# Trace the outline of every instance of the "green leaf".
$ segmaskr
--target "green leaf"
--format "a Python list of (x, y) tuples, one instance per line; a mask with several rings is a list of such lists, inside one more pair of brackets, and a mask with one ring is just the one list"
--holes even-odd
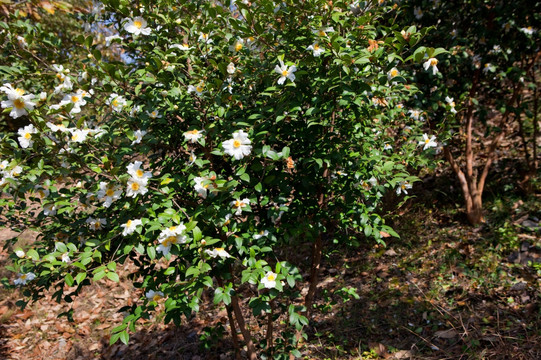
[(129, 339), (129, 335), (127, 331), (125, 331), (120, 333), (120, 338), (121, 342), (125, 344), (126, 345), (128, 345)]
[(72, 285), (73, 287), (74, 281), (74, 280), (71, 274), (69, 274), (69, 273), (65, 275), (65, 281), (67, 285), (71, 287)]
[(148, 246), (146, 250), (147, 250), (147, 253), (150, 259), (154, 260), (156, 256), (156, 248), (153, 246)]
[(113, 272), (107, 272), (106, 274), (107, 278), (115, 282), (119, 282), (119, 277), (117, 273)]
[(195, 242), (200, 242), (202, 238), (202, 233), (200, 229), (196, 226), (197, 227), (194, 227), (192, 231), (193, 233), (193, 237)]
[(106, 275), (105, 270), (100, 270), (102, 271), (99, 271), (95, 274), (94, 275), (93, 279), (94, 281), (98, 281), (102, 279)]
[(78, 283), (76, 284), (81, 284), (82, 281), (86, 278), (87, 274), (85, 273), (80, 273), (76, 275), (75, 280)]

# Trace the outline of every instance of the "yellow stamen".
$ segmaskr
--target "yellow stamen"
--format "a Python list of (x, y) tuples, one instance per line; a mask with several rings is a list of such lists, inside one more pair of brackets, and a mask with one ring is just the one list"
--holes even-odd
[(135, 22), (133, 23), (136, 28), (140, 29), (142, 26), (142, 22), (138, 20), (135, 20), (137, 21), (133, 21)]
[(25, 104), (23, 99), (18, 98), (13, 101), (14, 107), (18, 109), (22, 109), (25, 108)]
[(234, 140), (233, 143), (233, 147), (235, 148), (239, 148), (241, 146), (241, 142), (238, 140)]
[(171, 245), (176, 243), (177, 239), (176, 236), (170, 236), (164, 240), (162, 244), (163, 246), (167, 247), (171, 246)]

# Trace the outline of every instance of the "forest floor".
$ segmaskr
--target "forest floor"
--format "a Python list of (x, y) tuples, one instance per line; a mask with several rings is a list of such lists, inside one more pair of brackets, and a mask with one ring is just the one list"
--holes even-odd
[[(414, 195), (387, 220), (401, 235), (400, 239), (386, 238), (387, 246), (368, 244), (345, 251), (327, 243), (320, 274), (321, 278), (307, 339), (299, 348), (305, 359), (541, 359), (541, 193), (524, 195), (514, 186), (516, 179), (511, 175), (489, 184), (486, 191), (487, 222), (478, 228), (467, 225), (460, 207), (459, 191), (450, 173), (429, 176), (414, 187)], [(120, 343), (109, 346), (109, 331), (122, 322), (123, 314), (116, 311), (121, 307), (137, 302), (142, 295), (126, 277), (133, 268), (128, 264), (120, 272), (120, 284), (104, 279), (89, 287), (70, 305), (56, 303), (49, 298), (30, 305), (22, 312), (15, 305), (21, 294), (16, 290), (0, 289), (0, 359), (54, 360), (123, 359), (234, 359), (226, 312), (222, 306), (202, 305), (199, 314), (179, 327), (161, 324), (163, 314), (141, 323), (136, 333), (132, 333), (128, 346)], [(9, 248), (0, 253), (0, 277), (14, 277), (5, 269)], [(70, 307), (74, 309), (73, 322), (56, 316)], [(249, 325), (254, 333), (264, 332), (252, 318)], [(298, 256), (310, 256), (307, 248), (291, 252)], [(502, 174), (509, 174), (506, 163), (502, 162), (498, 171)], [(0, 241), (14, 235), (8, 230), (3, 230)], [(32, 241), (32, 233), (21, 235), (21, 241)], [(224, 331), (223, 337), (216, 336), (220, 328)]]

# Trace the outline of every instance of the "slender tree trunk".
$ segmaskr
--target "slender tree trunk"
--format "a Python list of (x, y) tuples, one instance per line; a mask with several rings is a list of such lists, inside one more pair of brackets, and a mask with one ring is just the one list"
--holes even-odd
[(308, 291), (305, 297), (305, 305), (307, 313), (307, 318), (311, 317), (310, 316), (311, 310), (314, 298), (318, 283), (319, 271), (321, 262), (322, 250), (322, 235), (318, 234), (316, 239), (312, 247), (312, 262), (310, 276), (310, 283)]
[(240, 349), (238, 341), (238, 336), (234, 320), (232, 313), (231, 306), (227, 306), (226, 308), (231, 330), (232, 336), (233, 345), (235, 350), (235, 359), (237, 360), (241, 360)]
[(252, 339), (250, 331), (247, 329), (242, 311), (239, 305), (238, 298), (235, 294), (231, 298), (231, 303), (236, 320), (245, 342), (247, 346), (248, 352), (248, 356), (250, 360), (257, 360), (256, 350)]

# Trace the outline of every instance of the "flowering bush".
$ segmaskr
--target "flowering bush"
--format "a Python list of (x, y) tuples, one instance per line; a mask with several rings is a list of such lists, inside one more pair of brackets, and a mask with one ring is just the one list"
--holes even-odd
[[(538, 115), (539, 64), (541, 40), (539, 25), (541, 3), (525, 1), (431, 1), (409, 0), (404, 3), (403, 12), (400, 17), (402, 23), (423, 26), (438, 26), (423, 39), (424, 45), (436, 44), (452, 51), (424, 63), (425, 69), (432, 65), (433, 74), (419, 73), (416, 80), (422, 90), (418, 99), (419, 107), (430, 114), (431, 128), (437, 128), (441, 139), (445, 141), (444, 154), (459, 180), (464, 197), (466, 213), (470, 222), (475, 225), (483, 221), (482, 194), (491, 166), (497, 160), (499, 144), (512, 133), (519, 136), (527, 167), (525, 179), (537, 176), (538, 160), (536, 140), (539, 134)], [(440, 67), (441, 73), (437, 71), (436, 65)]]
[[(418, 92), (412, 80), (412, 69), (437, 74), (436, 61), (424, 61), (446, 51), (432, 48), (412, 49), (425, 32), (384, 20), (398, 8), (381, 2), (307, 2), (240, 1), (227, 6), (215, 1), (194, 1), (172, 6), (169, 1), (142, 1), (135, 9), (129, 1), (107, 0), (80, 17), (86, 21), (86, 33), (77, 37), (79, 57), (66, 58), (64, 64), (24, 67), (28, 59), (20, 56), (3, 84), (5, 116), (23, 117), (27, 124), (15, 134), (2, 132), (2, 159), (3, 215), (40, 231), (37, 241), (14, 255), (13, 271), (22, 274), (16, 284), (27, 285), (23, 294), (37, 300), (49, 289), (57, 301), (71, 301), (87, 284), (106, 278), (118, 282), (117, 265), (135, 263), (134, 286), (142, 290), (139, 302), (122, 310), (129, 312), (110, 340), (126, 342), (138, 319), (147, 317), (163, 304), (164, 321), (178, 323), (198, 310), (204, 292), (210, 291), (216, 305), (227, 307), (231, 329), (239, 328), (251, 359), (260, 351), (279, 357), (299, 353), (295, 348), (308, 317), (316, 287), (323, 245), (330, 240), (345, 246), (370, 238), (383, 243), (383, 237), (399, 235), (384, 222), (381, 206), (384, 193), (404, 195), (416, 180), (409, 170), (428, 166), (437, 147), (436, 137), (426, 133), (423, 115), (415, 108), (407, 108)], [(282, 251), (305, 243), (312, 244), (312, 265), (299, 263)], [(267, 322), (270, 335), (263, 341), (246, 326), (246, 317)], [(39, 44), (40, 29), (25, 22), (26, 37), (35, 37), (26, 50), (32, 53)], [(272, 336), (272, 322), (287, 314), (288, 324), (279, 336)], [(308, 280), (304, 306), (292, 304)], [(12, 37), (22, 29), (9, 22), (2, 25)], [(252, 314), (243, 309), (239, 297), (246, 298)], [(300, 276), (310, 271), (310, 280)]]

